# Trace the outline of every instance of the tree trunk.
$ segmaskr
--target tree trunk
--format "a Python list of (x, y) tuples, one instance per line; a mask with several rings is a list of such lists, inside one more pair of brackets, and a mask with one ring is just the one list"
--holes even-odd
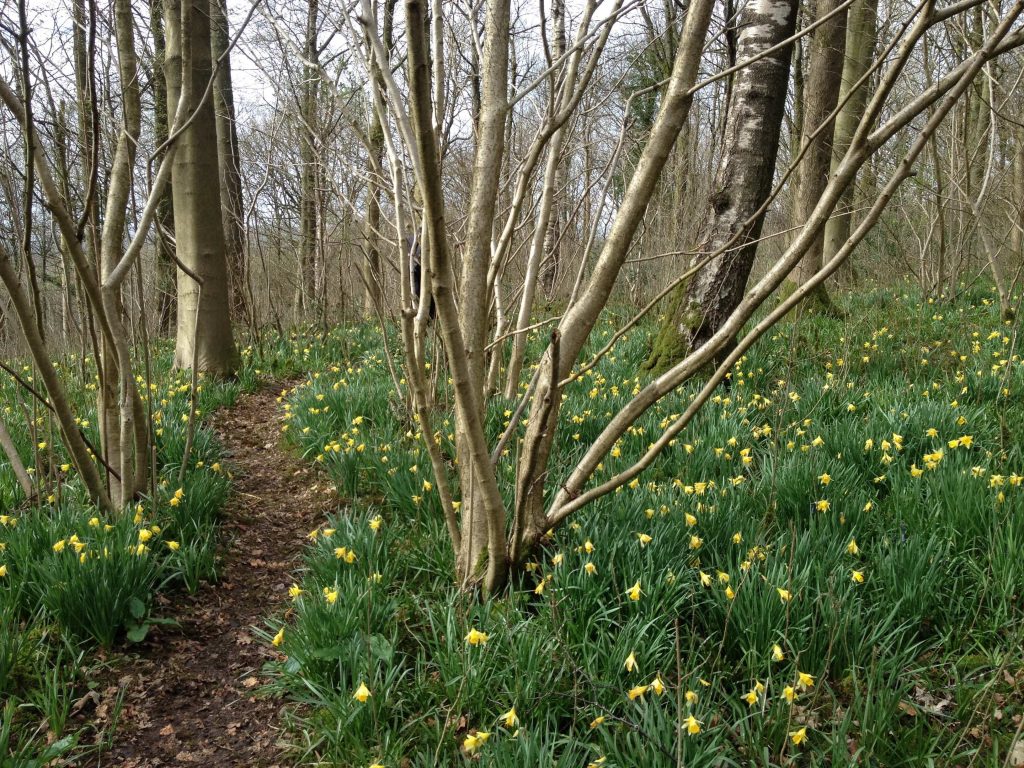
[[(778, 150), (792, 53), (784, 48), (741, 69), (735, 76), (724, 141), (723, 158), (711, 198), (702, 253), (714, 253), (728, 246), (728, 250), (703, 267), (696, 275), (673, 292), (670, 304), (644, 368), (661, 372), (701, 345), (715, 333), (741, 300), (753, 262), (764, 218), (763, 213), (756, 216), (771, 192)], [(768, 0), (760, 0), (747, 6), (739, 25), (738, 61), (747, 61), (793, 35), (796, 17), (796, 0), (790, 0), (784, 8)], [(704, 257), (697, 254), (689, 265), (692, 270)]]
[(318, 233), (320, 229), (318, 195), (320, 178), (316, 123), (316, 101), (320, 76), (317, 35), (319, 15), (319, 0), (308, 0), (304, 54), (304, 73), (300, 96), (300, 163), (301, 167), (300, 190), (300, 234), (299, 275), (295, 303), (295, 320), (300, 322), (306, 312), (316, 311), (316, 282)]
[(515, 512), (510, 551), (512, 562), (521, 563), (549, 526), (544, 505), (548, 467), (561, 405), (561, 383), (569, 374), (608, 300), (654, 192), (657, 182), (683, 127), (687, 123), (693, 99), (690, 90), (696, 80), (700, 58), (711, 17), (713, 0), (696, 0), (688, 6), (684, 28), (669, 83), (664, 92), (657, 117), (587, 283), (560, 321), (557, 333), (558, 340), (540, 360), (537, 381), (517, 466)]
[[(169, 238), (174, 232), (172, 192), (172, 185), (168, 184), (161, 195), (156, 215), (155, 264), (156, 285), (157, 323), (160, 336), (169, 337), (174, 326), (177, 303), (175, 283), (176, 268), (173, 257), (173, 246)], [(154, 44), (153, 89), (154, 115), (154, 136), (156, 145), (160, 146), (167, 140), (170, 120), (167, 110), (167, 87), (165, 75), (165, 55), (164, 0), (151, 0), (150, 11), (150, 26)], [(163, 158), (163, 152), (157, 156), (157, 163)]]
[(216, 73), (213, 93), (214, 101), (225, 242), (231, 307), (235, 319), (247, 320), (247, 272), (243, 197), (239, 162), (237, 129), (229, 52), (230, 38), (226, 0), (209, 0), (210, 4), (212, 58), (214, 66), (222, 59)]
[(201, 280), (201, 285), (182, 270), (178, 271), (178, 311), (175, 356), (175, 366), (181, 368), (196, 366), (198, 370), (220, 376), (233, 375), (239, 360), (232, 333), (223, 225), (219, 183), (210, 182), (219, 178), (215, 112), (211, 99), (200, 101), (212, 74), (209, 8), (202, 0), (165, 0), (166, 40), (166, 73), (169, 115), (175, 114), (180, 98), (187, 99), (188, 112), (196, 116), (178, 138), (179, 144), (173, 159), (173, 202), (178, 260)]
[[(383, 274), (381, 270), (380, 246), (381, 240), (381, 198), (384, 188), (378, 177), (383, 165), (385, 150), (385, 139), (383, 129), (378, 119), (372, 119), (369, 134), (371, 155), (368, 161), (368, 201), (367, 205), (366, 238), (367, 256), (363, 271), (365, 286), (364, 313), (371, 317), (381, 303), (383, 290)], [(393, 29), (394, 11), (398, 0), (385, 0), (382, 36), (385, 55), (390, 57), (393, 46)], [(374, 63), (371, 68), (379, 89), (382, 93), (385, 89), (382, 73)]]
[[(798, 224), (802, 224), (810, 218), (825, 189), (830, 172), (835, 122), (825, 123), (837, 105), (843, 77), (847, 10), (841, 10), (813, 31), (811, 36), (807, 78), (804, 94), (804, 111), (800, 145), (804, 154), (800, 167), (796, 211)], [(794, 270), (793, 279), (796, 285), (803, 285), (823, 266), (824, 232), (814, 242)], [(837, 10), (842, 4), (842, 0), (817, 0), (817, 19), (821, 19)], [(813, 299), (823, 306), (830, 306), (827, 291), (822, 287), (815, 291)]]
[(405, 0), (409, 45), (410, 112), (421, 164), (418, 188), (423, 199), (428, 265), (442, 339), (448, 359), (455, 397), (457, 444), (462, 505), (461, 547), (457, 559), (458, 578), (466, 586), (481, 584), (488, 593), (502, 588), (508, 575), (504, 505), (490, 458), (484, 431), (484, 351), (488, 321), (487, 283), (494, 207), (499, 182), (507, 106), (510, 0), (489, 0), (487, 7), (487, 30), (484, 49), (483, 91), (478, 148), (474, 170), (466, 256), (463, 266), (463, 299), (460, 312), (455, 303), (454, 271), (447, 236), (437, 143), (433, 123), (429, 57), (425, 33), (425, 12), (423, 0)]
[(1, 415), (0, 417), (0, 448), (6, 456), (17, 481), (21, 487), (26, 497), (30, 497), (33, 491), (31, 479), (26, 470), (11, 436)]
[[(551, 147), (555, 165), (552, 182), (552, 205), (543, 245), (540, 278), (542, 290), (546, 297), (551, 297), (559, 271), (561, 250), (563, 250), (562, 235), (564, 224), (564, 200), (566, 179), (565, 162), (561, 152), (556, 150), (554, 137)], [(557, 61), (565, 54), (566, 48), (565, 13), (565, 0), (552, 0), (551, 12), (553, 25), (552, 58)]]
[[(869, 87), (867, 82), (851, 93), (853, 87), (864, 75), (872, 63), (876, 38), (878, 0), (857, 0), (850, 8), (846, 32), (845, 55), (839, 101), (847, 99), (836, 119), (832, 147), (831, 172), (835, 173), (850, 143), (865, 108)], [(825, 230), (823, 262), (828, 263), (846, 241), (851, 231), (854, 186), (844, 191), (835, 215), (828, 222)]]
[(1012, 200), (1013, 210), (1011, 214), (1013, 225), (1012, 243), (1011, 250), (1020, 265), (1024, 265), (1024, 127), (1018, 126), (1016, 130), (1017, 142), (1017, 150), (1014, 162), (1014, 183)]

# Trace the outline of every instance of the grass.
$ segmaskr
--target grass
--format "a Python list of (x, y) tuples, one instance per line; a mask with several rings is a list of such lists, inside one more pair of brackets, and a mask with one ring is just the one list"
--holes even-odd
[[(483, 603), (452, 584), (452, 557), (422, 440), (402, 413), (374, 330), (355, 326), (291, 340), (293, 357), (309, 367), (306, 381), (282, 397), (282, 429), (299, 451), (326, 470), (350, 505), (312, 532), (287, 615), (269, 618), (262, 637), (277, 648), (271, 690), (289, 697), (295, 759), (302, 764), (651, 766), (926, 765), (1002, 766), (1007, 763), (1024, 711), (1024, 561), (1024, 506), (1023, 373), (1013, 328), (1001, 324), (989, 294), (976, 290), (949, 304), (922, 303), (911, 294), (880, 289), (848, 300), (845, 320), (811, 316), (782, 326), (735, 367), (729, 383), (640, 481), (589, 506), (554, 534), (506, 595)], [(567, 392), (552, 471), (564, 473), (641, 382), (648, 331), (639, 328)], [(631, 429), (594, 479), (605, 479), (634, 459), (697, 391), (691, 386), (668, 398)], [(493, 441), (504, 427), (511, 405), (495, 402), (487, 425)], [(500, 468), (502, 492), (511, 493), (516, 441)], [(439, 414), (436, 437), (451, 455), (453, 421)], [(618, 321), (612, 317), (593, 342), (602, 345)]]

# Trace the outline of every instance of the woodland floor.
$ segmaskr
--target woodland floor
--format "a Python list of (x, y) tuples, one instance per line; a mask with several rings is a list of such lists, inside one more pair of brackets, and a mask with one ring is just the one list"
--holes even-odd
[(319, 482), (313, 469), (281, 447), (275, 388), (268, 386), (254, 393), (240, 396), (235, 406), (213, 414), (211, 421), (224, 447), (227, 467), (233, 474), (232, 492), (224, 509), (218, 584), (203, 586), (195, 595), (177, 594), (155, 607), (154, 614), (178, 620), (180, 628), (156, 627), (135, 656), (113, 660), (115, 672), (96, 698), (96, 720), (111, 715), (119, 689), (125, 692), (113, 747), (94, 765), (140, 768), (195, 764), (210, 766), (278, 766), (281, 760), (279, 702), (255, 694), (262, 682), (259, 671), (270, 654), (267, 644), (257, 641), (251, 630), (287, 596), (293, 570), (297, 568), (305, 534), (337, 501), (331, 484)]

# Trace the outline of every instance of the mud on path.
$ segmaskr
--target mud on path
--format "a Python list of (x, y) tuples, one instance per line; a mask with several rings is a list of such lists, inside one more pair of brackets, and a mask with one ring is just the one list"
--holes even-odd
[(219, 583), (202, 587), (195, 595), (173, 594), (154, 605), (154, 614), (177, 619), (181, 628), (154, 628), (136, 658), (116, 663), (116, 677), (101, 694), (98, 715), (110, 708), (119, 688), (126, 690), (112, 750), (104, 752), (97, 765), (139, 768), (200, 764), (213, 768), (225, 766), (286, 766), (279, 743), (281, 702), (255, 695), (264, 662), (273, 655), (270, 647), (253, 636), (251, 629), (287, 600), (292, 571), (297, 567), (305, 536), (337, 502), (333, 487), (300, 459), (281, 448), (276, 387), (267, 387), (255, 393), (241, 395), (234, 407), (216, 412), (210, 419), (225, 450), (225, 466), (233, 475), (232, 490), (222, 514)]

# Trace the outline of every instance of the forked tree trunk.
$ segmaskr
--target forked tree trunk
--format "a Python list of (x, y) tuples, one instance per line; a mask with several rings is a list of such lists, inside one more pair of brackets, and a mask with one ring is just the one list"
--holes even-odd
[(510, 559), (521, 564), (547, 529), (545, 495), (550, 457), (561, 406), (561, 382), (569, 375), (611, 294), (664, 167), (683, 127), (687, 123), (693, 99), (690, 90), (696, 80), (700, 58), (711, 17), (713, 0), (694, 0), (688, 8), (683, 31), (669, 83), (664, 92), (658, 114), (587, 284), (562, 318), (558, 328), (558, 340), (540, 360), (537, 381), (517, 466), (515, 512), (510, 545)]
[[(178, 138), (179, 144), (173, 159), (173, 201), (178, 259), (202, 281), (201, 286), (182, 270), (178, 271), (178, 311), (175, 356), (175, 367), (191, 368), (194, 360), (197, 370), (226, 377), (236, 371), (238, 356), (232, 333), (220, 189), (215, 114), (212, 99), (201, 100), (212, 73), (209, 8), (203, 0), (165, 0), (166, 42), (166, 73), (169, 115), (175, 114), (180, 98), (187, 98), (188, 113), (196, 112), (195, 117)], [(190, 66), (182, 67), (184, 45), (188, 47)]]
[[(800, 167), (796, 209), (797, 225), (801, 225), (810, 218), (826, 187), (831, 164), (835, 121), (826, 122), (837, 105), (843, 78), (847, 20), (847, 10), (838, 10), (844, 0), (817, 0), (817, 20), (838, 11), (811, 33), (807, 78), (804, 94), (804, 111), (801, 135), (801, 150), (805, 151)], [(803, 285), (822, 267), (824, 252), (824, 232), (815, 240), (794, 271), (793, 280), (796, 285)], [(814, 300), (821, 306), (830, 307), (827, 291), (821, 286), (814, 294)]]
[[(703, 254), (716, 252), (731, 243), (727, 251), (714, 259), (672, 293), (668, 310), (644, 367), (659, 372), (668, 368), (714, 335), (741, 300), (756, 253), (764, 215), (755, 216), (769, 196), (772, 187), (789, 78), (791, 51), (786, 47), (747, 66), (735, 74), (723, 145), (723, 159), (716, 178), (701, 250)], [(796, 18), (796, 0), (780, 4), (771, 0), (759, 0), (748, 5), (741, 17), (737, 45), (738, 62), (748, 61), (793, 35)], [(705, 258), (697, 254), (688, 266), (692, 269)]]

